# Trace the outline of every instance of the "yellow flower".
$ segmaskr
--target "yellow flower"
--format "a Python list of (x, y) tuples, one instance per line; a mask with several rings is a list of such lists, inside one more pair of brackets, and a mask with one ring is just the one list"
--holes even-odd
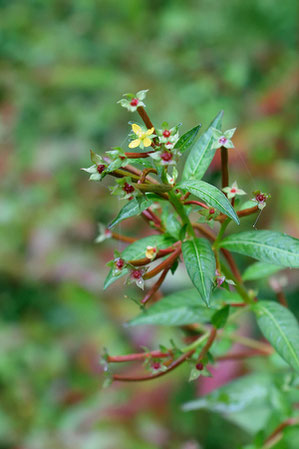
[(129, 143), (129, 148), (135, 148), (140, 146), (142, 148), (151, 146), (152, 141), (151, 140), (150, 135), (151, 137), (154, 132), (154, 128), (149, 129), (146, 131), (142, 130), (140, 126), (136, 124), (132, 124), (132, 129), (135, 134), (137, 138)]

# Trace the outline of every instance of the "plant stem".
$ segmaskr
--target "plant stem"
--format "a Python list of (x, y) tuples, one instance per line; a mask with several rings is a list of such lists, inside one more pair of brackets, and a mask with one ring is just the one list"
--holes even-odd
[(273, 354), (273, 348), (269, 345), (250, 338), (239, 335), (238, 334), (230, 333), (223, 332), (222, 335), (231, 340), (239, 343), (244, 346), (245, 346), (265, 352), (269, 354)]
[(157, 174), (157, 170), (153, 168), (145, 168), (142, 172), (141, 176), (138, 182), (140, 184), (144, 183), (146, 180), (147, 175), (150, 173), (152, 173)]
[(107, 362), (110, 363), (120, 363), (124, 362), (137, 361), (144, 360), (148, 358), (166, 358), (171, 356), (172, 355), (170, 351), (166, 353), (158, 350), (157, 351), (153, 351), (145, 353), (146, 352), (139, 353), (135, 353), (126, 355), (114, 356), (107, 356)]
[(213, 327), (210, 332), (209, 337), (205, 345), (201, 351), (198, 358), (198, 362), (202, 360), (206, 355), (211, 347), (217, 335), (217, 329), (214, 327)]
[[(242, 217), (250, 215), (259, 211), (258, 206), (254, 206), (250, 208), (249, 208), (239, 211), (236, 212), (238, 216), (238, 217)], [(223, 214), (219, 214), (214, 220), (222, 222), (227, 219), (227, 216)]]
[(199, 337), (199, 338), (189, 345), (183, 348), (182, 350), (183, 352), (187, 352), (193, 350), (193, 351), (200, 345), (208, 339), (210, 334), (209, 332), (208, 332), (203, 335)]
[(282, 432), (285, 428), (290, 426), (297, 425), (299, 424), (299, 417), (295, 417), (293, 418), (289, 418), (282, 422), (271, 434), (266, 440), (264, 444), (261, 449), (269, 449), (278, 443), (281, 439), (283, 435)]
[(156, 378), (161, 377), (167, 374), (175, 369), (179, 366), (188, 358), (192, 355), (194, 351), (192, 350), (182, 355), (178, 358), (178, 359), (171, 363), (167, 369), (168, 370), (157, 372), (159, 373), (135, 377), (131, 377), (127, 376), (119, 375), (116, 374), (112, 376), (113, 380), (124, 381), (132, 382), (137, 381), (142, 381), (151, 380)]
[(223, 146), (221, 146), (221, 162), (222, 180), (222, 188), (227, 187), (229, 184), (228, 164), (228, 149)]
[(141, 153), (135, 152), (126, 152), (125, 155), (127, 158), (132, 159), (141, 158), (145, 158), (149, 157), (150, 154), (154, 152), (155, 151), (151, 151), (147, 152), (139, 152)]
[(186, 225), (188, 231), (193, 238), (196, 238), (195, 233), (187, 214), (185, 210), (184, 206), (179, 198), (178, 198), (173, 190), (172, 190), (168, 193), (169, 197), (169, 200), (180, 217), (184, 225)]
[(148, 129), (154, 128), (154, 126), (149, 117), (147, 113), (144, 108), (144, 107), (141, 106), (137, 108), (137, 111)]
[(266, 352), (261, 350), (255, 350), (251, 350), (233, 353), (228, 353), (224, 355), (216, 357), (217, 362), (218, 361), (226, 361), (241, 360), (253, 357), (260, 356), (270, 356), (271, 354), (270, 352)]
[(158, 280), (150, 289), (142, 300), (142, 304), (145, 304), (149, 302), (150, 300), (158, 290), (162, 284), (165, 279), (170, 268), (166, 268), (162, 273)]
[(135, 188), (141, 191), (142, 192), (152, 192), (160, 194), (161, 193), (169, 192), (172, 188), (170, 185), (164, 184), (150, 184), (142, 183), (144, 184), (133, 183), (134, 188)]
[(187, 205), (192, 204), (200, 206), (206, 209), (209, 209), (209, 207), (205, 204), (201, 202), (193, 200), (189, 200), (191, 201), (186, 201), (185, 200), (184, 205)]
[(181, 250), (181, 246), (179, 246), (169, 257), (160, 264), (150, 271), (146, 273), (143, 277), (145, 279), (149, 279), (157, 275), (158, 273), (167, 268), (170, 268), (180, 254)]
[(111, 232), (111, 237), (117, 240), (122, 241), (128, 243), (134, 243), (137, 239), (130, 237), (125, 236), (117, 233)]

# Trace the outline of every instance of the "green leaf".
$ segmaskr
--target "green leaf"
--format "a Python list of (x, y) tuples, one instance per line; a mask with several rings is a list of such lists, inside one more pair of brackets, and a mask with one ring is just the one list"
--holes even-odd
[(214, 313), (211, 320), (212, 324), (218, 329), (223, 328), (225, 325), (227, 321), (229, 314), (230, 309), (229, 305), (227, 305), (222, 308)]
[(182, 226), (176, 215), (172, 212), (170, 208), (170, 204), (165, 204), (164, 206), (163, 204), (162, 215), (162, 222), (168, 234), (173, 237), (177, 240), (180, 240), (180, 233)]
[(148, 199), (145, 195), (141, 197), (135, 198), (125, 204), (117, 216), (108, 227), (110, 229), (122, 221), (126, 219), (140, 214), (146, 209), (152, 205), (153, 201)]
[[(145, 257), (145, 253), (147, 246), (155, 246), (159, 249), (163, 249), (169, 247), (176, 241), (170, 237), (166, 237), (163, 235), (151, 235), (135, 242), (128, 246), (121, 254), (122, 258), (127, 261), (135, 259), (139, 259)], [(104, 283), (104, 290), (109, 286), (115, 281), (119, 279), (128, 273), (128, 269), (124, 268), (124, 269), (120, 271), (118, 275), (113, 276), (113, 269), (111, 269)]]
[(299, 240), (283, 233), (264, 230), (259, 231), (257, 230), (232, 235), (223, 239), (220, 243), (220, 246), (234, 252), (249, 256), (264, 262), (274, 264), (281, 266), (295, 268), (299, 267)]
[(205, 306), (200, 305), (200, 298), (197, 290), (192, 288), (168, 295), (152, 305), (152, 306), (127, 324), (131, 326), (148, 324), (151, 325), (158, 325), (177, 326), (189, 324), (197, 322), (209, 322), (215, 310), (206, 308)]
[(207, 130), (204, 134), (202, 134), (193, 147), (186, 161), (183, 173), (182, 180), (188, 180), (195, 179), (199, 180), (202, 178), (210, 164), (215, 154), (216, 149), (212, 149), (212, 144), (214, 140), (213, 135), (213, 128), (221, 129), (222, 123), (223, 111), (221, 111), (212, 122)]
[(214, 255), (209, 242), (203, 238), (196, 238), (194, 239), (185, 241), (182, 245), (182, 250), (185, 263), (188, 274), (192, 282), (198, 291), (202, 301), (209, 306), (209, 303), (211, 291), (215, 274), (216, 266)]
[(281, 267), (276, 265), (264, 263), (262, 262), (256, 262), (249, 266), (244, 272), (242, 277), (244, 281), (256, 280), (259, 279), (266, 278), (270, 276), (280, 270), (281, 270)]
[(275, 302), (269, 301), (260, 301), (252, 307), (257, 316), (257, 320), (260, 330), (277, 352), (295, 371), (299, 372), (299, 326), (295, 317), (290, 310)]
[(257, 406), (265, 402), (269, 396), (272, 381), (268, 375), (254, 374), (245, 376), (233, 381), (226, 385), (201, 398), (189, 402), (184, 404), (183, 409), (184, 411), (188, 411), (202, 409), (208, 409), (212, 411), (223, 413), (237, 413), (249, 406), (253, 405)]
[(187, 132), (181, 136), (175, 146), (176, 149), (177, 147), (182, 154), (184, 152), (192, 146), (198, 134), (199, 130), (201, 127), (201, 125), (198, 125)]
[(203, 181), (193, 180), (185, 181), (179, 184), (177, 187), (183, 190), (186, 190), (205, 201), (209, 206), (213, 207), (218, 210), (232, 219), (238, 224), (240, 223), (239, 219), (235, 211), (226, 197), (219, 189), (214, 186)]

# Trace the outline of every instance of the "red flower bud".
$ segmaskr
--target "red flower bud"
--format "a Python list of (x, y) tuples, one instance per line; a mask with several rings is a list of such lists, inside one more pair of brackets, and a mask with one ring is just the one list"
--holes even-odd
[(161, 159), (166, 162), (170, 161), (171, 159), (172, 161), (172, 154), (168, 152), (164, 152), (161, 156)]
[(163, 136), (166, 138), (168, 138), (171, 134), (169, 130), (164, 130), (163, 132)]
[(134, 187), (126, 182), (123, 187), (123, 189), (127, 194), (128, 192), (128, 194), (133, 192), (135, 190)]
[(204, 365), (202, 363), (198, 363), (197, 365), (196, 363), (196, 369), (200, 371), (202, 371), (204, 369)]
[(101, 164), (97, 166), (97, 170), (100, 175), (104, 170), (106, 167), (105, 165)]
[(139, 102), (140, 101), (136, 98), (133, 98), (130, 103), (131, 106), (137, 106)]

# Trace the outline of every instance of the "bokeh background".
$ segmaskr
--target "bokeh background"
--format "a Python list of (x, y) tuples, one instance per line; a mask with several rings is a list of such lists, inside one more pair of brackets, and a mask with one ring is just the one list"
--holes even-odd
[[(80, 168), (89, 166), (89, 148), (100, 153), (125, 142), (132, 115), (115, 103), (124, 92), (150, 89), (147, 100), (148, 112), (156, 125), (167, 119), (172, 125), (181, 122), (183, 132), (201, 122), (204, 128), (222, 108), (225, 112), (224, 129), (238, 127), (232, 159), (232, 177), (249, 193), (258, 188), (272, 194), (272, 199), (259, 220), (258, 227), (276, 229), (299, 237), (298, 182), (298, 63), (296, 41), (298, 11), (295, 0), (254, 0), (248, 1), (180, 0), (0, 0), (0, 184), (0, 449), (7, 449), (116, 449), (221, 449), (237, 447), (250, 439), (247, 433), (216, 415), (207, 413), (184, 414), (180, 404), (196, 395), (199, 386), (187, 383), (188, 372), (182, 368), (168, 377), (149, 384), (128, 385), (116, 384), (102, 391), (102, 370), (98, 360), (104, 346), (113, 354), (139, 350), (142, 345), (154, 348), (179, 334), (167, 329), (127, 329), (121, 324), (138, 313), (136, 304), (123, 298), (122, 283), (103, 294), (102, 287), (107, 271), (105, 264), (122, 245), (110, 241), (100, 246), (94, 244), (98, 221), (108, 223), (121, 207), (117, 200), (110, 200), (106, 186), (90, 182)], [(120, 230), (128, 235), (138, 235), (142, 221), (136, 219), (122, 225)], [(289, 275), (286, 290), (288, 298), (295, 307), (296, 276)], [(205, 179), (218, 183), (219, 161), (215, 160)], [(184, 285), (184, 275), (166, 283), (165, 291)], [(257, 287), (270, 299), (273, 294), (264, 282)], [(245, 230), (252, 226), (252, 218), (246, 218), (243, 225)]]

